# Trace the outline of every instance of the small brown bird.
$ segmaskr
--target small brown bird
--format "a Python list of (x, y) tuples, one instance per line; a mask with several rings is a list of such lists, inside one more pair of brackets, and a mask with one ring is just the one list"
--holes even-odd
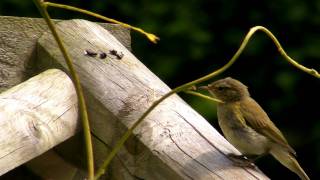
[[(218, 115), (218, 122), (226, 139), (232, 144), (246, 157), (261, 156), (269, 153), (283, 165), (298, 175), (302, 180), (310, 180), (295, 158), (296, 153), (284, 137), (280, 131), (269, 118), (268, 116), (255, 100), (251, 98), (246, 86), (237, 80), (228, 77), (214, 82), (206, 86), (199, 87), (199, 89), (206, 89), (214, 96), (224, 102), (222, 103), (218, 103), (217, 109)], [(236, 157), (233, 153), (230, 157)]]

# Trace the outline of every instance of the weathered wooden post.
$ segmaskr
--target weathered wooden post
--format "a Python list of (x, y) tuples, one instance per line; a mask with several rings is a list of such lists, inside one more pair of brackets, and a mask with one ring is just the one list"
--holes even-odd
[[(109, 32), (95, 23), (83, 20), (72, 20), (57, 23), (57, 28), (71, 56), (84, 88), (90, 116), (92, 132), (94, 140), (95, 162), (98, 167), (106, 156), (110, 149), (121, 136), (141, 115), (154, 101), (170, 90), (166, 85), (149, 70)], [(162, 102), (135, 131), (133, 136), (128, 141), (113, 161), (106, 178), (113, 179), (268, 179), (264, 174), (257, 170), (234, 166), (226, 156), (227, 153), (238, 153), (211, 125), (180, 98), (175, 95)], [(68, 73), (62, 56), (51, 34), (46, 31), (38, 40), (37, 59), (34, 64), (44, 70), (54, 68), (59, 68)], [(68, 159), (75, 159), (71, 156), (81, 150), (75, 147), (78, 141), (74, 139), (56, 150)], [(88, 51), (96, 52), (98, 55), (88, 55)], [(73, 88), (65, 88), (61, 91), (73, 91)], [(70, 152), (70, 143), (73, 148), (74, 152)], [(106, 57), (99, 55), (105, 53)], [(0, 158), (0, 164), (3, 163)]]
[(72, 82), (64, 72), (56, 70), (48, 70), (13, 88), (5, 92), (0, 95), (0, 158), (0, 174), (3, 174), (12, 169), (36, 157), (72, 136), (76, 133), (78, 125), (77, 121), (78, 117), (77, 98)]

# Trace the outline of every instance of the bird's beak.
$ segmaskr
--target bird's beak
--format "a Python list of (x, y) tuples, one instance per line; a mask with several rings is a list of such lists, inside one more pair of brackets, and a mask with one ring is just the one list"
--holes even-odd
[(209, 90), (208, 86), (202, 86), (198, 87), (198, 89), (203, 90)]

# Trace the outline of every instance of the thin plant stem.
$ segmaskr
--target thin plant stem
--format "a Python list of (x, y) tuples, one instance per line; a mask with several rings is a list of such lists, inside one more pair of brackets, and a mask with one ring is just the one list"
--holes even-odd
[(291, 64), (297, 68), (309, 74), (318, 78), (320, 78), (320, 74), (316, 70), (311, 68), (307, 68), (304, 66), (300, 64), (293, 59), (289, 56), (287, 54), (284, 50), (279, 42), (275, 36), (266, 28), (262, 26), (254, 26), (256, 27), (251, 28), (247, 36), (249, 41), (249, 39), (255, 32), (260, 30), (261, 31), (267, 34), (272, 40), (278, 49), (279, 53)]
[(55, 3), (49, 2), (45, 2), (45, 5), (57, 8), (65, 9), (78, 12), (92, 16), (97, 18), (100, 19), (117, 24), (118, 24), (126, 28), (128, 28), (136, 31), (145, 35), (151, 42), (156, 43), (160, 38), (153, 34), (145, 32), (145, 31), (140, 28), (134, 27), (130, 25), (116, 20), (111, 18), (109, 18), (93, 12), (79, 8), (67, 5)]
[(120, 139), (105, 160), (101, 166), (97, 171), (96, 176), (95, 174), (95, 179), (97, 179), (104, 174), (108, 166), (113, 158), (121, 148), (125, 142), (133, 132), (133, 131), (143, 120), (154, 108), (164, 100), (174, 94), (185, 90), (199, 83), (203, 82), (212, 78), (220, 74), (229, 68), (238, 58), (243, 51), (252, 36), (256, 31), (260, 30), (266, 33), (273, 41), (277, 47), (280, 53), (288, 62), (296, 67), (301, 70), (314, 76), (319, 78), (319, 75), (316, 70), (307, 68), (299, 64), (287, 55), (275, 37), (270, 31), (265, 28), (261, 26), (258, 26), (251, 28), (245, 37), (239, 48), (230, 60), (223, 66), (217, 70), (211, 73), (200, 78), (175, 88), (163, 96), (152, 104), (148, 109), (133, 125)]
[(41, 0), (33, 0), (34, 3), (37, 7), (40, 13), (43, 17), (48, 25), (64, 57), (75, 85), (75, 88), (77, 95), (79, 103), (80, 115), (82, 120), (82, 124), (84, 133), (85, 144), (87, 157), (88, 179), (91, 180), (94, 178), (94, 164), (93, 153), (91, 137), (88, 117), (87, 110), (83, 93), (79, 78), (73, 66), (72, 61), (63, 44), (60, 38), (59, 37), (55, 27), (47, 11), (46, 7)]
[(193, 95), (207, 100), (213, 101), (217, 103), (224, 103), (222, 100), (208, 96), (205, 95), (194, 91), (190, 91), (190, 90), (188, 91), (184, 91), (184, 93)]

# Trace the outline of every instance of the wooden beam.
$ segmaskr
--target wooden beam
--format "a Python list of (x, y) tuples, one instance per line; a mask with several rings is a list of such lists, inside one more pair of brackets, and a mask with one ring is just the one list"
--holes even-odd
[[(94, 143), (96, 165), (99, 166), (115, 143), (122, 135), (147, 109), (153, 102), (170, 90), (162, 81), (147, 68), (113, 36), (105, 29), (94, 23), (83, 20), (72, 20), (57, 23), (57, 28), (73, 60), (76, 70), (80, 77), (82, 85), (85, 90), (91, 123), (92, 132), (95, 137)], [(232, 162), (227, 158), (226, 153), (240, 153), (232, 146), (202, 117), (181, 99), (178, 95), (173, 95), (158, 106), (135, 131), (133, 136), (125, 145), (114, 160), (108, 172), (109, 178), (124, 179), (244, 179), (268, 179), (265, 175), (258, 170), (234, 166)], [(67, 72), (65, 62), (50, 33), (46, 33), (38, 40), (38, 60), (36, 64), (44, 68), (60, 68)], [(74, 152), (69, 150), (69, 154), (64, 156), (69, 157), (77, 153), (81, 148), (76, 148), (72, 145)], [(88, 50), (99, 54), (97, 55), (88, 55)], [(106, 58), (99, 58), (102, 53), (107, 54)]]
[(50, 69), (0, 94), (0, 176), (10, 170), (38, 156), (74, 135), (79, 128), (78, 121), (77, 97), (72, 82), (64, 72), (56, 69)]

